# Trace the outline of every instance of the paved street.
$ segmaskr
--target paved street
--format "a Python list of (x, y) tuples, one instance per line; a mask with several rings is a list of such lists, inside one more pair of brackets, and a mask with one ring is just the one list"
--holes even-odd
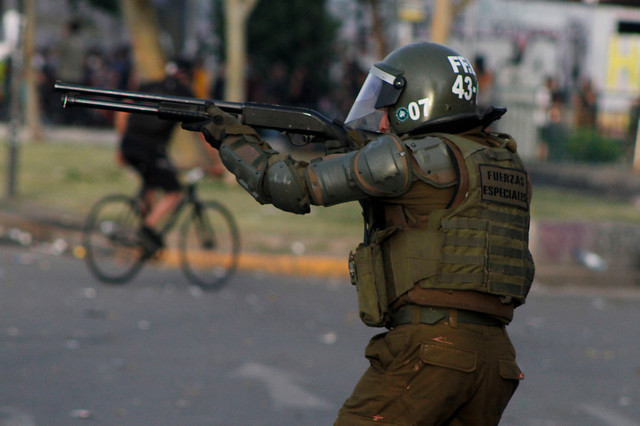
[[(0, 247), (0, 425), (330, 425), (338, 409), (367, 365), (362, 353), (369, 337), (378, 331), (361, 325), (357, 317), (355, 292), (343, 279), (300, 279), (256, 273), (241, 273), (224, 290), (208, 294), (189, 286), (179, 271), (148, 267), (131, 283), (110, 288), (94, 280), (81, 261), (68, 257), (49, 255), (14, 247)], [(583, 291), (555, 294), (538, 287), (509, 329), (526, 376), (503, 418), (502, 425), (610, 425), (623, 426), (640, 425), (640, 301), (637, 290), (623, 293), (605, 289), (585, 295)]]

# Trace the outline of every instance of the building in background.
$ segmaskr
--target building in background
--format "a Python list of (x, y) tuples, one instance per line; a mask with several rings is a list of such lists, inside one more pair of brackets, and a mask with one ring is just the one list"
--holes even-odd
[(622, 139), (628, 136), (632, 107), (640, 95), (640, 6), (630, 7), (584, 2), (477, 0), (469, 5), (456, 23), (452, 36), (452, 44), (470, 58), (483, 57), (486, 67), (495, 73), (493, 104), (508, 106), (510, 112), (497, 123), (497, 129), (517, 134), (523, 158), (536, 158), (540, 152), (540, 117), (541, 109), (545, 109), (547, 125), (554, 120), (560, 120), (569, 128), (583, 128), (591, 126), (608, 137)]
[[(640, 6), (639, 2), (585, 1), (470, 0), (452, 22), (449, 44), (475, 62), (476, 68), (483, 68), (481, 79), (482, 102), (508, 107), (509, 113), (496, 124), (496, 129), (517, 135), (521, 155), (526, 159), (545, 158), (549, 147), (542, 149), (541, 132), (553, 138), (566, 137), (566, 132), (557, 131), (563, 126), (569, 131), (578, 127), (590, 126), (608, 137), (619, 139), (627, 137), (633, 120), (632, 110), (640, 95)], [(412, 41), (429, 39), (435, 1), (395, 0), (384, 5), (394, 4), (394, 8), (386, 7), (382, 19), (387, 23), (385, 36), (389, 50)], [(375, 55), (375, 39), (372, 34), (363, 34), (363, 28), (372, 29), (372, 12), (356, 7), (353, 0), (330, 0), (343, 22), (343, 43), (364, 69), (380, 58)]]

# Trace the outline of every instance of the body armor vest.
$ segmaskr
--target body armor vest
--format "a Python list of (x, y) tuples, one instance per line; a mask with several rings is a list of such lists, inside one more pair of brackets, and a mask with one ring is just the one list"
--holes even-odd
[(385, 265), (386, 299), (390, 303), (417, 285), (427, 289), (469, 290), (499, 296), (502, 303), (520, 305), (524, 302), (533, 280), (534, 264), (528, 248), (530, 188), (528, 177), (510, 139), (495, 139), (501, 143), (498, 147), (485, 146), (456, 135), (436, 135), (445, 139), (458, 160), (460, 185), (468, 187), (450, 208), (436, 210), (430, 214), (425, 224), (399, 226), (375, 232), (371, 240), (381, 245)]

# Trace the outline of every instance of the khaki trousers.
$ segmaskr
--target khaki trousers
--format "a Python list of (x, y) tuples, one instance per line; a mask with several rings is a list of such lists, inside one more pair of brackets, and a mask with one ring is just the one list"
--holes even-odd
[(370, 362), (370, 366), (340, 410), (335, 425), (347, 425), (351, 426), (388, 424), (395, 425), (497, 425), (506, 406), (523, 376), (515, 361), (515, 352), (504, 326), (494, 326), (459, 323), (455, 328), (444, 322), (432, 325), (422, 324), (401, 325), (388, 332), (373, 336), (364, 354)]

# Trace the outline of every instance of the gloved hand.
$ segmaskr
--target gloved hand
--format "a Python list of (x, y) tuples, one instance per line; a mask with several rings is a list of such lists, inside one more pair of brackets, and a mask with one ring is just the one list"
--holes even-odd
[(238, 119), (232, 115), (225, 112), (212, 103), (206, 107), (206, 111), (210, 118), (210, 119), (201, 121), (188, 123), (186, 122), (182, 123), (182, 128), (186, 130), (202, 132), (207, 142), (215, 149), (219, 149), (221, 142), (225, 138), (227, 128), (236, 125), (242, 125)]

